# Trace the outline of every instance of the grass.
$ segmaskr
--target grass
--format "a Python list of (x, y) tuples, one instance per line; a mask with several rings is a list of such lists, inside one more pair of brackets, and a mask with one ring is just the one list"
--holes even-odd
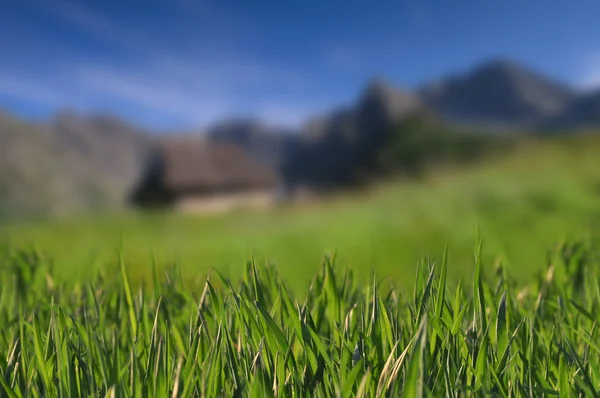
[(3, 282), (0, 286), (0, 394), (9, 397), (51, 396), (62, 397), (95, 396), (107, 397), (274, 396), (336, 396), (340, 397), (421, 396), (560, 396), (598, 396), (600, 392), (600, 337), (597, 330), (600, 295), (598, 252), (586, 242), (571, 242), (553, 249), (544, 273), (528, 285), (516, 280), (500, 265), (493, 278), (484, 278), (480, 244), (475, 252), (472, 283), (451, 284), (446, 277), (454, 271), (450, 262), (420, 263), (411, 294), (374, 275), (371, 283), (357, 282), (351, 270), (336, 268), (334, 259), (325, 260), (300, 299), (293, 295), (274, 268), (248, 265), (238, 284), (214, 271), (197, 292), (186, 287), (175, 267), (162, 274), (155, 268), (151, 284), (132, 289), (125, 265), (97, 274), (88, 284), (54, 280), (50, 264), (35, 252), (12, 250), (1, 255)]
[(490, 160), (476, 169), (431, 173), (425, 181), (388, 183), (368, 194), (339, 198), (308, 206), (280, 208), (268, 213), (243, 212), (215, 217), (188, 217), (170, 214), (108, 216), (3, 225), (0, 238), (0, 397), (278, 396), (451, 396), (600, 396), (600, 340), (597, 329), (600, 301), (599, 258), (600, 206), (600, 140), (589, 136), (527, 145), (508, 158)]
[(487, 239), (482, 257), (492, 266), (500, 257), (514, 276), (528, 281), (545, 266), (545, 249), (558, 240), (583, 237), (597, 240), (600, 231), (600, 140), (596, 136), (571, 137), (524, 145), (511, 156), (489, 160), (476, 168), (432, 172), (425, 181), (387, 183), (369, 193), (335, 199), (305, 206), (282, 207), (271, 212), (245, 212), (216, 216), (186, 216), (174, 214), (132, 214), (13, 224), (0, 228), (0, 241), (19, 248), (36, 246), (54, 261), (56, 276), (80, 280), (91, 277), (94, 269), (114, 265), (118, 260), (117, 252), (122, 249), (132, 284), (148, 279), (150, 266), (154, 261), (160, 268), (176, 263), (191, 280), (204, 278), (210, 268), (216, 268), (233, 280), (238, 280), (244, 272), (243, 264), (252, 257), (259, 263), (271, 262), (278, 266), (278, 271), (292, 290), (302, 289), (316, 271), (323, 254), (336, 252), (340, 266), (353, 268), (359, 280), (368, 281), (371, 271), (377, 270), (407, 288), (412, 288), (416, 262), (422, 255), (440, 261), (446, 242), (450, 248), (449, 258), (455, 266), (451, 278), (471, 278), (472, 247), (479, 233)]

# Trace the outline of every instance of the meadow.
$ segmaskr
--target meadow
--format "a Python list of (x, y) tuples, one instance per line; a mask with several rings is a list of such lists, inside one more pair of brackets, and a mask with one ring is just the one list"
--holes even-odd
[(527, 396), (600, 396), (600, 340), (597, 329), (600, 300), (597, 250), (585, 243), (574, 241), (554, 249), (543, 275), (528, 285), (516, 280), (500, 265), (492, 281), (482, 278), (481, 244), (475, 248), (472, 282), (450, 287), (447, 278), (450, 265), (445, 255), (440, 263), (418, 267), (413, 293), (396, 289), (385, 280), (374, 277), (371, 283), (357, 282), (351, 270), (334, 268), (334, 262), (326, 260), (307, 287), (303, 299), (292, 294), (273, 267), (248, 266), (238, 284), (214, 271), (196, 295), (187, 289), (176, 267), (163, 275), (154, 267), (152, 283), (133, 290), (123, 261), (117, 271), (98, 274), (89, 283), (81, 285), (55, 281), (48, 263), (29, 250), (2, 254), (0, 296), (0, 395), (10, 397), (207, 397), (224, 396), (281, 397), (493, 396), (502, 397)]
[(201, 283), (212, 267), (235, 280), (243, 273), (246, 263), (253, 259), (257, 264), (273, 263), (292, 289), (306, 285), (326, 254), (335, 253), (337, 263), (354, 269), (364, 282), (374, 270), (403, 286), (411, 288), (418, 259), (439, 260), (447, 243), (452, 264), (451, 279), (470, 277), (474, 246), (479, 235), (483, 238), (484, 274), (499, 260), (516, 276), (527, 280), (544, 268), (548, 249), (566, 238), (596, 239), (600, 230), (600, 140), (592, 134), (525, 143), (513, 154), (491, 158), (478, 166), (460, 169), (432, 170), (424, 180), (387, 182), (369, 191), (308, 204), (288, 205), (266, 212), (241, 211), (222, 215), (184, 215), (171, 213), (106, 215), (41, 222), (10, 224), (0, 229), (0, 244), (18, 247), (35, 247), (53, 263), (56, 276), (78, 280), (91, 277), (95, 269), (114, 266), (121, 251), (133, 283), (147, 279), (153, 262), (160, 268), (177, 263), (189, 283)]
[(307, 204), (287, 205), (268, 212), (242, 211), (226, 215), (126, 214), (7, 224), (0, 231), (0, 396), (106, 397), (271, 396), (449, 396), (600, 396), (600, 340), (597, 329), (600, 295), (598, 243), (600, 224), (600, 140), (592, 135), (529, 142), (510, 155), (491, 158), (474, 168), (432, 170), (423, 181), (387, 181), (372, 190)]

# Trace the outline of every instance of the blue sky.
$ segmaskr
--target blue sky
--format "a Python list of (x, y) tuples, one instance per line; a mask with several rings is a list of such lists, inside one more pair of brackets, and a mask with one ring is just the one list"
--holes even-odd
[(296, 125), (308, 117), (353, 101), (367, 81), (374, 76), (381, 76), (398, 85), (410, 88), (444, 75), (467, 70), (483, 60), (494, 57), (510, 57), (581, 88), (600, 86), (600, 2), (589, 0), (568, 1), (558, 0), (452, 0), (375, 1), (334, 0), (308, 1), (214, 0), (69, 0), (0, 0), (0, 108), (31, 118), (47, 117), (61, 108), (70, 108), (85, 112), (111, 112), (144, 126), (173, 129), (201, 127), (227, 117), (256, 116), (273, 123)]

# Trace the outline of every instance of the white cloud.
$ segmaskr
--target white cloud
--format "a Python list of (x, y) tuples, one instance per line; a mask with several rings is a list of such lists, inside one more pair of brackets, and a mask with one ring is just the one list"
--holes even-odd
[[(93, 103), (97, 100), (109, 98), (151, 111), (159, 115), (175, 117), (186, 123), (205, 123), (250, 109), (256, 109), (256, 103), (273, 104), (264, 107), (258, 116), (277, 122), (296, 123), (302, 112), (295, 107), (275, 100), (272, 96), (278, 96), (283, 91), (305, 90), (313, 83), (310, 77), (293, 67), (263, 63), (243, 58), (237, 51), (224, 47), (218, 36), (221, 29), (211, 33), (209, 41), (195, 41), (192, 48), (176, 48), (160, 44), (158, 40), (144, 34), (139, 27), (120, 25), (81, 3), (57, 2), (37, 3), (51, 16), (74, 26), (83, 33), (91, 36), (116, 49), (124, 50), (131, 62), (127, 63), (117, 57), (104, 59), (100, 65), (97, 60), (82, 59), (79, 54), (63, 61), (60, 68), (61, 76), (54, 76), (46, 81), (65, 81)], [(221, 26), (227, 25), (228, 15), (203, 3), (199, 5), (186, 0), (177, 0), (181, 11), (193, 14), (197, 24), (202, 24), (202, 18), (216, 19)], [(13, 89), (23, 98), (31, 94), (31, 99), (48, 103), (73, 101), (77, 99), (73, 95), (54, 98), (52, 93), (59, 92), (58, 87), (31, 84), (26, 90)], [(207, 46), (214, 51), (198, 51), (198, 46)]]
[[(312, 80), (295, 68), (284, 66), (269, 65), (240, 57), (235, 50), (229, 50), (225, 48), (215, 48), (219, 43), (218, 33), (212, 29), (216, 19), (221, 27), (238, 20), (203, 2), (192, 2), (192, 0), (178, 0), (173, 4), (178, 4), (184, 12), (189, 12), (209, 19), (211, 26), (210, 41), (205, 37), (194, 42), (196, 46), (202, 46), (201, 41), (207, 48), (200, 52), (198, 47), (190, 48), (182, 53), (174, 53), (164, 46), (157, 45), (155, 41), (138, 31), (133, 26), (121, 27), (111, 22), (98, 12), (79, 4), (57, 2), (56, 6), (46, 7), (49, 12), (94, 36), (137, 55), (152, 68), (161, 70), (161, 75), (177, 76), (195, 84), (203, 85), (208, 83), (234, 86), (260, 84), (271, 82), (283, 83), (289, 86), (304, 86)], [(196, 20), (197, 25), (205, 22)], [(200, 57), (193, 56), (200, 53)]]
[(80, 69), (74, 76), (82, 88), (97, 96), (106, 96), (125, 101), (152, 111), (180, 118), (186, 122), (195, 123), (203, 123), (213, 119), (224, 117), (232, 108), (232, 101), (225, 97), (217, 94), (207, 95), (191, 88), (187, 88), (181, 85), (162, 83), (156, 80), (147, 80), (142, 76), (124, 73), (123, 71), (115, 72), (109, 70), (89, 67)]
[(20, 79), (14, 77), (0, 76), (0, 95), (8, 96), (24, 100), (33, 101), (40, 104), (55, 106), (63, 106), (68, 100), (64, 94), (60, 94), (56, 89), (49, 86)]
[(105, 41), (109, 41), (122, 47), (137, 51), (148, 51), (152, 50), (152, 42), (142, 36), (130, 30), (122, 29), (97, 12), (80, 4), (73, 2), (45, 2), (42, 1), (34, 3), (56, 18), (60, 19), (83, 30), (87, 33)]
[(300, 127), (309, 119), (310, 119), (327, 108), (327, 105), (322, 103), (310, 103), (298, 101), (275, 101), (269, 100), (261, 103), (257, 106), (256, 111), (259, 117), (272, 123), (293, 128)]
[(268, 104), (259, 109), (259, 117), (274, 124), (278, 124), (290, 127), (299, 127), (304, 119), (307, 115), (306, 109), (297, 108), (290, 106), (284, 106), (276, 104)]
[(599, 52), (587, 57), (583, 71), (577, 85), (584, 91), (592, 90), (600, 88), (600, 52)]

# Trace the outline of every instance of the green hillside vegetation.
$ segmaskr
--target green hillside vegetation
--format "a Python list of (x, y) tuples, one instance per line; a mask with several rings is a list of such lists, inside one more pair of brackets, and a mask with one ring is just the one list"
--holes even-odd
[(417, 112), (394, 125), (378, 152), (379, 161), (382, 169), (389, 172), (418, 176), (428, 169), (460, 165), (465, 166), (490, 156), (508, 153), (532, 136), (520, 133), (500, 134), (480, 128), (449, 124), (429, 112)]
[(241, 274), (245, 263), (253, 257), (257, 263), (272, 262), (292, 288), (304, 286), (326, 252), (336, 252), (340, 265), (353, 267), (359, 278), (366, 278), (373, 269), (405, 286), (412, 281), (417, 259), (425, 255), (439, 260), (443, 246), (448, 242), (453, 266), (452, 278), (468, 276), (473, 256), (472, 247), (479, 231), (486, 241), (483, 254), (489, 265), (502, 258), (511, 273), (520, 278), (529, 279), (544, 266), (546, 249), (561, 239), (576, 237), (596, 239), (600, 229), (600, 140), (594, 133), (524, 142), (509, 154), (498, 154), (474, 167), (434, 168), (417, 181), (399, 180), (385, 181), (375, 188), (313, 203), (284, 205), (272, 211), (262, 212), (241, 211), (222, 215), (185, 215), (166, 212), (153, 214), (139, 213), (7, 224), (0, 233), (0, 240), (16, 247), (36, 247), (53, 261), (57, 275), (73, 279), (88, 276), (95, 266), (104, 267), (115, 263), (117, 250), (121, 247), (133, 282), (146, 279), (153, 260), (160, 267), (175, 263), (181, 266), (188, 282), (203, 278), (212, 266), (236, 280)]

